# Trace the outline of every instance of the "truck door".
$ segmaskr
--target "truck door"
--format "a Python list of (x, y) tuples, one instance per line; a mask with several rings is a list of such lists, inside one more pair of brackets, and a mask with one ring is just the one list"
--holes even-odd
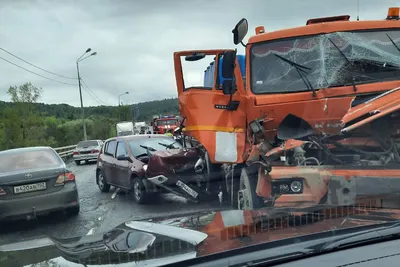
[[(184, 51), (174, 53), (175, 74), (178, 92), (179, 105), (181, 116), (186, 117), (184, 134), (195, 138), (207, 149), (211, 162), (216, 163), (234, 163), (243, 161), (243, 155), (245, 147), (246, 125), (246, 98), (241, 73), (239, 67), (235, 67), (235, 76), (237, 91), (232, 95), (224, 95), (221, 89), (220, 77), (219, 73), (222, 56), (226, 50), (202, 50), (200, 51)], [(228, 110), (228, 104), (231, 101), (237, 101), (238, 105), (235, 110)], [(197, 64), (198, 68), (191, 66)]]

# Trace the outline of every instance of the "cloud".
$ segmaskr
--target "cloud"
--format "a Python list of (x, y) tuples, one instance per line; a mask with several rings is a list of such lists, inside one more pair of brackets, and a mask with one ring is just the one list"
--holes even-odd
[[(0, 47), (5, 49), (34, 64), (53, 72), (73, 78), (77, 77), (75, 60), (89, 47), (99, 54), (80, 62), (81, 76), (91, 91), (84, 88), (82, 92), (85, 106), (103, 104), (118, 105), (118, 95), (126, 91), (131, 93), (120, 98), (125, 103), (134, 103), (177, 96), (172, 57), (174, 51), (201, 48), (233, 48), (231, 31), (237, 21), (245, 16), (249, 21), (251, 35), (257, 25), (264, 25), (267, 31), (302, 25), (310, 18), (344, 14), (348, 14), (355, 18), (357, 13), (357, 1), (341, 0), (311, 0), (305, 1), (283, 0), (252, 0), (247, 2), (238, 0), (216, 0), (212, 1), (196, 0), (156, 0), (140, 1), (122, 0), (118, 1), (104, 0), (69, 1), (22, 1), (2, 0), (0, 4)], [(0, 60), (0, 100), (9, 101), (9, 96), (5, 93), (10, 85), (19, 85), (29, 81), (44, 90), (41, 101), (48, 103), (65, 103), (75, 106), (80, 106), (77, 79), (66, 79), (43, 72), (28, 65), (1, 51), (0, 56), (24, 67), (53, 79), (74, 85), (59, 84), (34, 75)], [(385, 19), (387, 7), (399, 5), (397, 0), (374, 1), (370, 0), (361, 0), (360, 5), (360, 19)], [(196, 70), (190, 69), (188, 75), (197, 79)], [(197, 70), (202, 75), (203, 69)], [(242, 53), (244, 48), (238, 47)]]

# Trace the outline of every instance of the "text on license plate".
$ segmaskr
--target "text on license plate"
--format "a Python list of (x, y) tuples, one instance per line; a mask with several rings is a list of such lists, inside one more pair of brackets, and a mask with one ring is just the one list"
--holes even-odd
[(43, 190), (47, 189), (46, 188), (46, 183), (44, 182), (40, 182), (42, 183), (37, 183), (33, 184), (23, 185), (14, 187), (14, 193), (17, 194), (29, 192)]
[(197, 198), (198, 194), (198, 193), (185, 184), (179, 180), (178, 180), (176, 184), (176, 185), (182, 189), (194, 198)]

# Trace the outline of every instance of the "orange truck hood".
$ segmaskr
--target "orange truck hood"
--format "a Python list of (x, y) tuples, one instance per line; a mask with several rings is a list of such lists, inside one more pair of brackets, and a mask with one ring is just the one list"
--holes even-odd
[(400, 109), (400, 86), (391, 90), (381, 94), (367, 101), (348, 110), (348, 111), (343, 117), (341, 121), (342, 125), (345, 125), (341, 132), (344, 133), (349, 132), (367, 124), (379, 118), (383, 117)]

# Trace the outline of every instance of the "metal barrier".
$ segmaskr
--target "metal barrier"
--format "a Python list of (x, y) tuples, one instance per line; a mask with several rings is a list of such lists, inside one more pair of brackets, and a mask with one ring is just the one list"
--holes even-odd
[(73, 154), (73, 152), (76, 147), (76, 145), (72, 145), (68, 146), (55, 148), (53, 148), (60, 156), (62, 158), (67, 158), (72, 156)]

